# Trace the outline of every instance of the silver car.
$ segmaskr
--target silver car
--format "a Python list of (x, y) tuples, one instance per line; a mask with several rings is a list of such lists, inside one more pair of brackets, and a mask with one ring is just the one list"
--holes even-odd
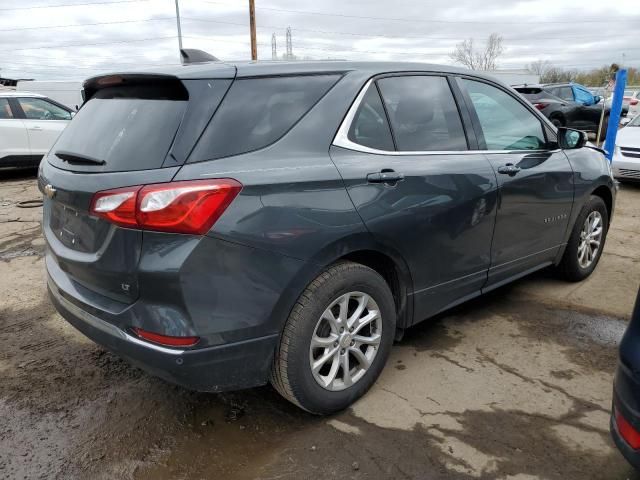
[(615, 178), (621, 181), (640, 181), (640, 116), (637, 116), (618, 132), (612, 165), (613, 172)]

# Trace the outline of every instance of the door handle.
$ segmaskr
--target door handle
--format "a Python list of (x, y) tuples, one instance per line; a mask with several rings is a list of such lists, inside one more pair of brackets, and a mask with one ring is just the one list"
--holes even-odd
[(512, 176), (518, 173), (521, 169), (521, 168), (511, 163), (506, 163), (508, 164), (499, 167), (498, 169), (498, 173), (503, 174), (507, 174), (511, 176)]
[(36, 126), (32, 127), (29, 127), (29, 130), (36, 131), (41, 131), (42, 129), (42, 127)]
[(377, 183), (394, 184), (400, 181), (404, 180), (404, 175), (389, 169), (385, 169), (380, 172), (368, 174), (367, 177), (367, 181), (370, 183)]

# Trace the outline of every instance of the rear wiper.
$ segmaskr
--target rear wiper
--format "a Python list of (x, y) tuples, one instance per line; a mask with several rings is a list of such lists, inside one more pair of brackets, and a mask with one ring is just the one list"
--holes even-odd
[(64, 151), (56, 151), (54, 154), (65, 162), (72, 164), (104, 165), (106, 162), (103, 160), (101, 160), (87, 156)]

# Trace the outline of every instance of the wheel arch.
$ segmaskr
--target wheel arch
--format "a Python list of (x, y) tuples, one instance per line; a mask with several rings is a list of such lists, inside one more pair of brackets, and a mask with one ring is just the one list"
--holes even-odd
[(561, 126), (566, 126), (566, 118), (562, 112), (557, 111), (550, 114), (549, 119), (551, 121), (555, 120), (554, 119), (558, 120), (561, 124)]
[(603, 200), (606, 206), (607, 210), (609, 225), (612, 217), (613, 209), (613, 195), (611, 191), (607, 185), (601, 185), (594, 189), (591, 195), (599, 197)]
[(391, 289), (396, 305), (397, 319), (396, 324), (398, 328), (404, 328), (410, 325), (413, 318), (413, 305), (410, 294), (413, 290), (413, 283), (409, 268), (403, 257), (394, 249), (377, 242), (368, 232), (361, 232), (329, 244), (307, 261), (297, 274), (293, 277), (285, 291), (272, 311), (272, 317), (280, 332), (300, 296), (311, 282), (328, 267), (340, 261), (351, 261), (365, 265), (379, 273), (385, 280)]

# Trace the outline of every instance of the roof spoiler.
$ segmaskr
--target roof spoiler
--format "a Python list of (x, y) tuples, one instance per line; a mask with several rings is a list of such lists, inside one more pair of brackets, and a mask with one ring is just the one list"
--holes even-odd
[(215, 62), (220, 60), (212, 55), (204, 51), (197, 49), (181, 49), (180, 51), (181, 61), (183, 65), (189, 64), (200, 63)]

